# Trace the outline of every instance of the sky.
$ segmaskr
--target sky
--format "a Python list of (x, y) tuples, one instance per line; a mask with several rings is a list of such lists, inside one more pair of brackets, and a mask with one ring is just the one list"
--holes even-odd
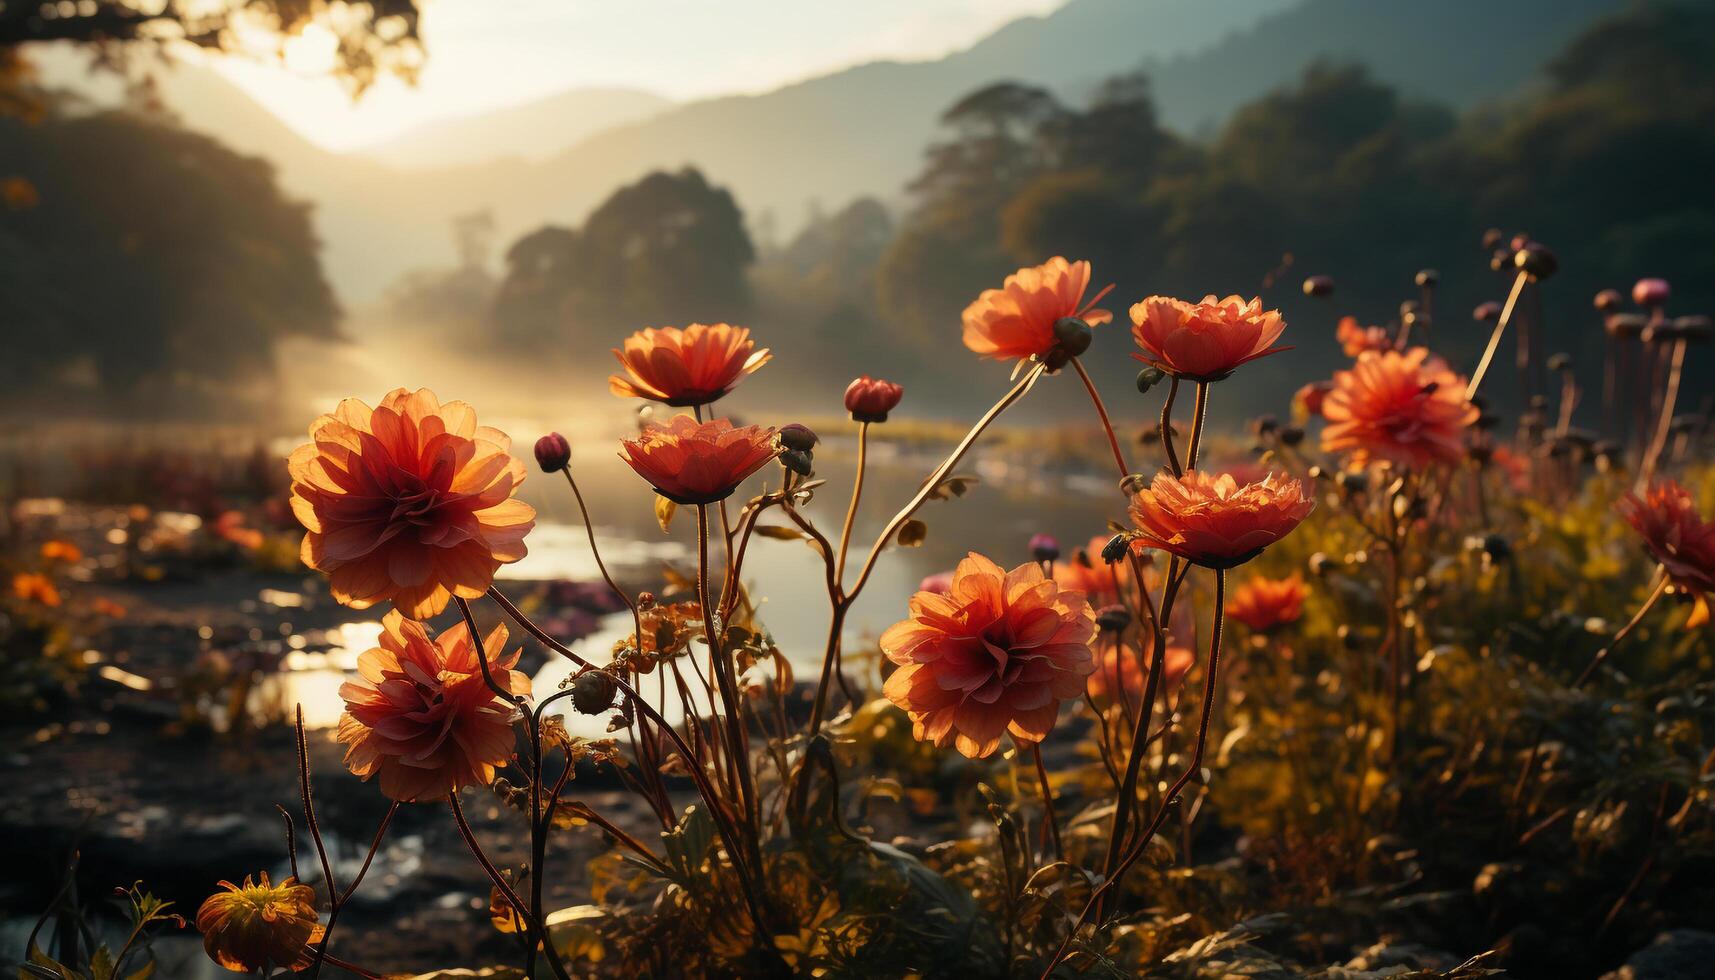
[(879, 58), (930, 59), (967, 46), (1013, 18), (1052, 11), (1066, 0), (593, 0), (427, 0), (421, 27), (429, 58), (415, 89), (393, 79), (382, 80), (355, 104), (337, 82), (314, 74), (326, 54), (317, 36), (306, 37), (291, 50), (287, 64), (221, 58), (216, 69), (306, 137), (328, 149), (344, 151), (378, 142), (425, 121), (472, 114), (584, 86), (641, 88), (676, 100), (771, 89), (803, 78)]

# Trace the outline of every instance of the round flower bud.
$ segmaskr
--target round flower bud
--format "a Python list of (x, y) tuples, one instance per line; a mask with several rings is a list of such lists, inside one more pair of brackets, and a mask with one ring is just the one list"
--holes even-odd
[(807, 453), (811, 452), (819, 440), (816, 434), (806, 426), (798, 423), (793, 423), (781, 427), (776, 434), (776, 438), (784, 449)]
[(1505, 537), (1497, 534), (1489, 534), (1483, 538), (1482, 546), (1484, 553), (1493, 561), (1503, 561), (1510, 557), (1512, 553), (1511, 545)]
[(1053, 561), (1059, 558), (1061, 552), (1059, 543), (1055, 538), (1047, 534), (1040, 533), (1032, 536), (1029, 541), (1029, 548), (1033, 557), (1038, 561)]
[(1605, 289), (1598, 292), (1594, 297), (1593, 304), (1596, 310), (1606, 313), (1616, 311), (1623, 301), (1623, 297), (1617, 289)]
[(1266, 414), (1257, 417), (1251, 421), (1251, 428), (1259, 436), (1272, 434), (1278, 430), (1280, 426), (1279, 420), (1273, 415)]
[(1504, 238), (1504, 234), (1499, 228), (1491, 228), (1486, 230), (1481, 239), (1481, 247), (1486, 251), (1492, 251), (1498, 248), (1501, 244)]
[(1503, 308), (1501, 303), (1494, 301), (1488, 301), (1477, 306), (1473, 312), (1474, 319), (1481, 322), (1493, 322), (1498, 320)]
[(571, 697), (574, 708), (578, 713), (589, 715), (600, 714), (612, 706), (617, 690), (615, 683), (609, 675), (600, 671), (585, 671), (573, 680)]
[(1664, 305), (1671, 295), (1671, 287), (1667, 280), (1659, 278), (1645, 278), (1637, 281), (1634, 285), (1632, 291), (1633, 302), (1641, 306), (1653, 307)]
[(1324, 577), (1338, 565), (1335, 559), (1323, 552), (1316, 552), (1310, 556), (1307, 563), (1310, 573), (1317, 577)]
[(1704, 341), (1710, 338), (1712, 330), (1711, 318), (1705, 315), (1688, 315), (1675, 318), (1672, 322), (1672, 334), (1675, 338), (1690, 341)]
[(1165, 372), (1155, 367), (1146, 367), (1139, 372), (1136, 381), (1137, 390), (1141, 393), (1146, 393), (1166, 377)]
[(571, 448), (567, 439), (556, 431), (538, 439), (534, 446), (535, 457), (542, 470), (548, 474), (564, 470), (569, 464)]
[(1053, 329), (1057, 347), (1071, 357), (1079, 356), (1088, 349), (1093, 339), (1093, 333), (1088, 323), (1078, 317), (1063, 317), (1055, 322)]
[(1558, 259), (1552, 251), (1539, 243), (1528, 242), (1513, 254), (1513, 265), (1537, 280), (1545, 279), (1553, 275), (1558, 267)]
[(1415, 281), (1416, 285), (1422, 288), (1432, 288), (1439, 284), (1439, 274), (1437, 270), (1431, 269), (1423, 269), (1418, 272), (1415, 277)]
[(845, 392), (844, 405), (854, 421), (876, 423), (886, 421), (889, 412), (899, 404), (903, 394), (903, 386), (864, 375), (852, 381)]
[(1102, 559), (1110, 565), (1122, 560), (1128, 552), (1130, 545), (1130, 538), (1124, 534), (1115, 534), (1104, 546), (1101, 553)]
[(1289, 447), (1294, 447), (1301, 444), (1306, 434), (1303, 428), (1293, 425), (1283, 426), (1279, 431), (1278, 438), (1282, 445)]
[(778, 457), (783, 466), (792, 472), (805, 477), (812, 475), (813, 471), (813, 458), (810, 453), (799, 450), (786, 449), (781, 451)]
[(1504, 248), (1495, 250), (1491, 255), (1489, 264), (1492, 271), (1500, 272), (1510, 267), (1515, 253)]
[(1572, 360), (1569, 354), (1563, 352), (1552, 355), (1547, 362), (1547, 369), (1554, 372), (1563, 372), (1569, 370), (1572, 364)]
[(1302, 288), (1305, 295), (1320, 298), (1329, 296), (1333, 293), (1335, 285), (1333, 278), (1327, 275), (1313, 275), (1308, 277), (1303, 281)]
[(1649, 321), (1642, 315), (1635, 313), (1614, 313), (1605, 318), (1604, 327), (1609, 335), (1617, 339), (1629, 339), (1641, 336)]
[(1125, 607), (1120, 605), (1108, 605), (1097, 611), (1096, 618), (1096, 623), (1099, 629), (1108, 632), (1118, 632), (1123, 630), (1131, 623), (1131, 615)]

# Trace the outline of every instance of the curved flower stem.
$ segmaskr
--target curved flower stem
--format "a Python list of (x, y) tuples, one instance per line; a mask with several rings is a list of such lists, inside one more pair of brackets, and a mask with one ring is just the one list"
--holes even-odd
[(1024, 396), (1044, 374), (1044, 366), (1039, 363), (1030, 368), (1021, 379), (976, 422), (950, 454), (931, 474), (911, 500), (891, 519), (878, 536), (846, 597), (848, 602), (855, 599), (866, 583), (881, 552), (900, 528), (928, 498), (946, 475), (963, 457), (985, 429), (1008, 408)]
[(301, 799), (305, 814), (306, 823), (321, 865), (323, 877), (331, 902), (337, 891), (325, 845), (315, 813), (311, 787), (306, 735), (301, 702), (296, 709), (296, 736), (298, 755)]
[(1168, 392), (1163, 404), (1160, 419), (1160, 435), (1171, 473), (1176, 477), (1183, 476), (1183, 469), (1175, 449), (1172, 434), (1172, 412), (1179, 388), (1179, 379), (1176, 375), (1171, 377)]
[(1045, 819), (1053, 849), (1055, 861), (1063, 861), (1065, 854), (1054, 804), (1054, 797), (1041, 753), (1041, 746), (1039, 742), (1031, 742), (1031, 750), (1043, 804)]
[[(459, 831), (468, 848), (489, 877), (495, 888), (506, 900), (529, 930), (532, 951), (539, 945), (546, 952), (545, 959), (558, 980), (571, 980), (546, 931), (543, 919), (538, 917), (536, 908), (526, 909), (520, 898), (482, 849), (464, 815), (455, 789), (447, 797)], [(532, 868), (532, 878), (540, 878), (539, 869)]]
[(736, 772), (741, 807), (749, 827), (756, 828), (759, 814), (751, 779), (748, 746), (742, 718), (742, 705), (730, 661), (727, 657), (717, 629), (708, 589), (708, 517), (706, 504), (698, 504), (697, 509), (697, 528), (699, 551), (697, 586), (704, 622), (705, 639), (710, 651), (711, 665), (724, 707), (729, 762)]
[(857, 439), (858, 451), (853, 488), (839, 541), (835, 570), (835, 583), (843, 583), (844, 571), (849, 543), (861, 497), (866, 469), (867, 445), (870, 422), (860, 422)]
[(576, 499), (594, 559), (604, 580), (612, 592), (622, 600), (633, 615), (634, 623), (634, 635), (641, 648), (642, 634), (640, 613), (635, 599), (617, 585), (601, 557), (589, 512), (576, 481), (568, 464), (562, 471)]
[(1103, 402), (1089, 375), (1078, 357), (1072, 357), (1071, 363), (1083, 384), (1101, 421), (1122, 480), (1126, 478), (1130, 472), (1124, 460), (1117, 437)]
[(1584, 670), (1574, 681), (1572, 687), (1575, 690), (1582, 688), (1592, 678), (1599, 667), (1642, 621), (1648, 613), (1665, 594), (1671, 581), (1664, 567), (1658, 567), (1657, 578), (1649, 595), (1634, 615), (1612, 638), (1606, 645), (1597, 652)]
[(1215, 577), (1214, 613), (1202, 710), (1192, 756), (1185, 769), (1166, 792), (1161, 805), (1152, 820), (1129, 850), (1125, 858), (1093, 893), (1042, 975), (1042, 980), (1048, 980), (1054, 969), (1064, 958), (1074, 938), (1108, 891), (1115, 889), (1126, 872), (1146, 850), (1150, 841), (1178, 802), (1180, 792), (1200, 772), (1207, 741), (1216, 693), (1224, 622), (1225, 596), (1225, 569), (1214, 569)]
[(1530, 278), (1528, 273), (1520, 271), (1517, 276), (1492, 333), (1484, 353), (1472, 375), (1465, 392), (1467, 400), (1474, 397), (1493, 359), (1525, 285)]
[(324, 961), (333, 962), (328, 954), (334, 929), (341, 911), (354, 893), (368, 871), (400, 804), (396, 801), (392, 801), (379, 826), (358, 872), (344, 890), (336, 896), (329, 883), (330, 910), (328, 921), (324, 929), (322, 941), (317, 948), (310, 969), (310, 980), (315, 980)]
[[(686, 769), (715, 822), (717, 829), (738, 873), (748, 908), (759, 935), (767, 934), (766, 921), (756, 886), (746, 867), (746, 852), (738, 848), (739, 836), (731, 824), (730, 814), (694, 753), (674, 727), (629, 683), (614, 673), (597, 667), (548, 634), (530, 620), (496, 589), (491, 588), (488, 594), (511, 618), (540, 642), (587, 670), (597, 670), (612, 680), (620, 691), (668, 737), (686, 764)], [(544, 704), (570, 693), (569, 689), (545, 700)]]
[(1189, 470), (1196, 470), (1202, 434), (1206, 419), (1209, 382), (1197, 381), (1192, 428), (1184, 467)]
[(1671, 430), (1674, 409), (1681, 384), (1687, 341), (1681, 336), (1674, 341), (1667, 383), (1662, 402), (1655, 433), (1647, 449), (1640, 467), (1636, 488), (1641, 492), (1647, 488)]

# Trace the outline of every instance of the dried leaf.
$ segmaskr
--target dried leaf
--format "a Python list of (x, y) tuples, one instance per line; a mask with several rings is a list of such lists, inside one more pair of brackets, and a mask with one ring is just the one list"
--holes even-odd
[(663, 496), (656, 495), (654, 510), (656, 519), (663, 533), (668, 532), (672, 521), (677, 509), (677, 504)]

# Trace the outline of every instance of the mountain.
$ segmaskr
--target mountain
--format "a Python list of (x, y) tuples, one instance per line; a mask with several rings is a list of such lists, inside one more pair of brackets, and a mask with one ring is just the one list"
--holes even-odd
[[(1624, 0), (1439, 0), (1435, 3), (1380, 3), (1370, 0), (1073, 0), (1050, 14), (1013, 21), (967, 49), (933, 61), (868, 63), (758, 94), (707, 99), (673, 106), (597, 132), (542, 160), (511, 158), (430, 170), (401, 170), (362, 154), (334, 155), (306, 143), (259, 107), (223, 99), (175, 97), (168, 83), (167, 102), (183, 106), (188, 124), (275, 162), (285, 188), (315, 205), (331, 281), (349, 303), (374, 299), (406, 270), (453, 262), (452, 219), (484, 209), (494, 216), (498, 247), (544, 222), (575, 223), (614, 189), (654, 169), (694, 165), (731, 190), (752, 221), (768, 216), (788, 235), (813, 203), (836, 206), (862, 194), (899, 204), (945, 107), (978, 86), (1004, 78), (1046, 85), (1065, 99), (1078, 99), (1103, 77), (1141, 66), (1150, 70), (1165, 119), (1190, 131), (1216, 122), (1233, 108), (1294, 77), (1318, 57), (1358, 61), (1414, 96), (1465, 106), (1510, 94), (1528, 82), (1549, 54), (1595, 15), (1621, 7)], [(577, 121), (551, 115), (577, 103), (570, 100), (516, 110), (546, 128), (570, 129)], [(204, 71), (206, 86), (226, 86), (230, 98), (249, 101), (215, 74)], [(491, 125), (480, 118), (445, 124), (455, 133)]]
[(672, 105), (671, 101), (649, 92), (627, 88), (578, 88), (512, 107), (424, 124), (357, 150), (362, 156), (399, 169), (427, 169), (478, 164), (511, 156), (533, 161), (544, 159), (603, 129), (638, 121)]

